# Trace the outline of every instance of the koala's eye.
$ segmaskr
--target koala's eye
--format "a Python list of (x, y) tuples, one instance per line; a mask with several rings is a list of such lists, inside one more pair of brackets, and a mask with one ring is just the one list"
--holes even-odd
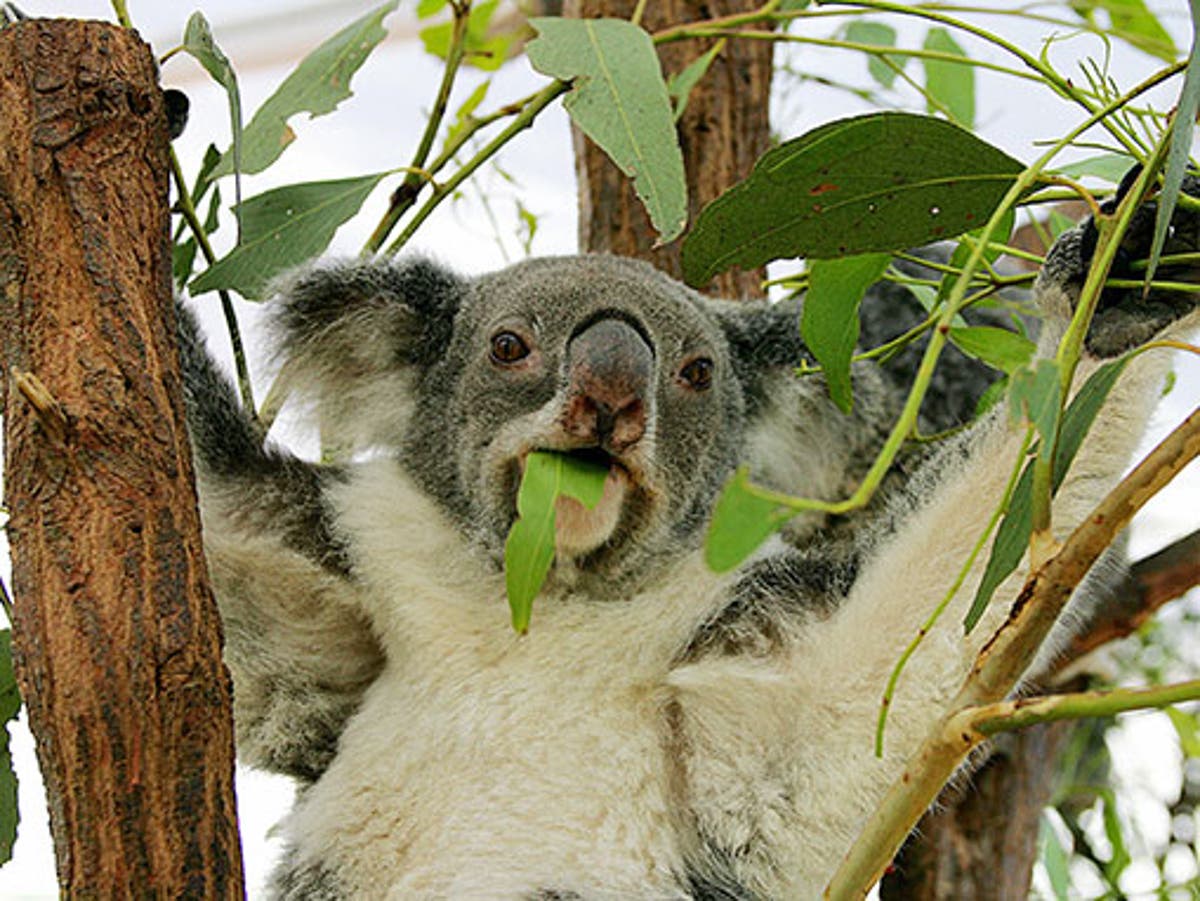
[(510, 331), (501, 331), (491, 338), (491, 358), (498, 364), (510, 364), (518, 362), (526, 357), (530, 352), (529, 347), (520, 336)]
[(699, 357), (687, 363), (680, 371), (680, 378), (689, 388), (699, 391), (707, 390), (711, 387), (714, 369), (714, 364), (711, 359), (704, 357)]

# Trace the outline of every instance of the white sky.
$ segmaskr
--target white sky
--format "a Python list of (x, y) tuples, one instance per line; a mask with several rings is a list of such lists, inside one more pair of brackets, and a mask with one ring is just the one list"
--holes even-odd
[[(354, 77), (354, 96), (333, 115), (317, 120), (292, 119), (298, 139), (268, 173), (245, 180), (245, 197), (284, 183), (366, 174), (406, 164), (412, 152), (441, 70), (413, 38), (413, 2), (387, 20), (393, 35)], [(129, 0), (130, 15), (159, 55), (177, 44), (192, 9), (202, 7), (219, 43), (238, 68), (246, 119), (300, 57), (327, 35), (378, 4), (361, 0), (315, 2), (204, 0), (196, 4), (159, 0)], [(514, 197), (540, 218), (533, 249), (537, 255), (575, 251), (575, 198), (570, 137), (564, 114), (556, 106), (503, 155), (504, 169), (515, 178), (516, 189), (493, 175), (485, 185), (499, 230), (511, 234), (516, 222)], [(981, 72), (979, 76), (980, 134), (1021, 159), (1032, 160), (1039, 151), (1034, 142), (1060, 135), (1082, 115), (1040, 89)], [(13, 861), (0, 869), (0, 899), (57, 897), (50, 842), (29, 733), (21, 726), (13, 739), (21, 790), (22, 823)], [(495, 268), (507, 262), (486, 212), (473, 194), (462, 203), (441, 209), (424, 227), (412, 246), (468, 273)], [(210, 139), (223, 149), (229, 141), (224, 96), (188, 58), (176, 57), (164, 67), (163, 84), (183, 88), (193, 101), (188, 131), (176, 145), (190, 178)], [(248, 881), (254, 895), (270, 867), (275, 850), (265, 833), (287, 808), (291, 795), (285, 779), (240, 771), (239, 791)], [(1133, 556), (1143, 555), (1200, 526), (1200, 467), (1194, 465), (1144, 512), (1134, 536)], [(806, 87), (776, 104), (775, 127), (785, 137), (795, 136), (824, 121), (868, 109), (845, 93)], [(1200, 360), (1182, 358), (1176, 386), (1155, 418), (1157, 435), (1179, 422), (1200, 396)], [(863, 60), (807, 47), (793, 59), (796, 67), (864, 84)], [(332, 251), (355, 254), (385, 208), (390, 182), (385, 182), (361, 215), (339, 232)], [(111, 19), (109, 3), (98, 0), (22, 0), (18, 4), (27, 14)], [(525, 96), (545, 82), (518, 59), (496, 75), (488, 106)], [(1153, 61), (1117, 46), (1112, 71), (1128, 87), (1156, 68)], [(987, 22), (1036, 54), (1047, 30), (1004, 19)], [(1104, 53), (1098, 40), (1082, 37), (1056, 46), (1051, 58), (1069, 75), (1073, 56)], [(1185, 2), (1152, 3), (1180, 37), (1188, 32)], [(472, 73), (455, 92), (459, 101), (478, 83)], [(257, 309), (244, 303), (239, 310), (252, 331)], [(970, 53), (1002, 60), (991, 50), (966, 41)], [(522, 256), (516, 240), (502, 241), (511, 260)], [(7, 577), (6, 546), (0, 541), (0, 575)], [(229, 227), (216, 236), (218, 249), (229, 247)], [(255, 369), (259, 398), (269, 379)], [(1170, 93), (1158, 97), (1161, 109), (1171, 105)], [(226, 342), (218, 337), (212, 348), (222, 354)]]

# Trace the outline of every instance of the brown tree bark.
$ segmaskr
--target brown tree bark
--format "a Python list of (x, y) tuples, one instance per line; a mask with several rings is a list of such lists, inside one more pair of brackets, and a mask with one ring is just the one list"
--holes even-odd
[(220, 627), (204, 564), (183, 412), (170, 280), (166, 126), (153, 56), (135, 33), (97, 22), (31, 20), (0, 30), (0, 352), (4, 366), (5, 479), (13, 569), (15, 663), (44, 775), (61, 888), (65, 897), (238, 898), (244, 894), (233, 790), (233, 749), (229, 678), (220, 659)]
[[(756, 160), (770, 147), (769, 104), (772, 73), (772, 44), (768, 41), (729, 41), (691, 96), (678, 127), (689, 191), (689, 221), (693, 221), (702, 208), (748, 174)], [(658, 238), (628, 180), (596, 145), (574, 129), (580, 212), (578, 241), (582, 250), (642, 258), (678, 279), (682, 277), (679, 241), (656, 248)], [(651, 32), (671, 25), (751, 11), (761, 4), (744, 0), (661, 0), (647, 4), (641, 25)], [(761, 297), (765, 270), (723, 273), (707, 288), (715, 294), (730, 297)], [(584, 18), (630, 18), (637, 4), (634, 0), (567, 0), (564, 14)], [(710, 48), (712, 41), (691, 41), (663, 46), (659, 51), (665, 76), (677, 73)]]

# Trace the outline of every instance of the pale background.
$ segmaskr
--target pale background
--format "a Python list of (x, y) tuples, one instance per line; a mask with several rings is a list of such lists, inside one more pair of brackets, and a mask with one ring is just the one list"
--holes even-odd
[[(244, 197), (280, 184), (364, 174), (407, 164), (441, 73), (438, 62), (427, 56), (416, 38), (415, 3), (406, 2), (386, 23), (391, 34), (354, 78), (354, 95), (331, 116), (311, 121), (301, 115), (290, 122), (300, 137), (269, 172), (245, 180)], [(537, 254), (573, 252), (576, 246), (572, 149), (565, 115), (556, 105), (503, 155), (503, 166), (514, 185), (492, 173), (483, 183), (489, 202), (485, 208), (472, 188), (458, 204), (447, 204), (424, 225), (412, 247), (466, 272), (484, 271), (520, 258), (514, 198), (539, 217), (532, 250)], [(246, 119), (306, 52), (334, 31), (378, 4), (361, 0), (316, 0), (312, 2), (199, 0), (218, 42), (238, 70)], [(1164, 829), (1158, 810), (1178, 790), (1180, 758), (1168, 724), (1154, 714), (1135, 716), (1112, 742), (1133, 817), (1151, 845)], [(1039, 153), (1033, 142), (1058, 136), (1082, 115), (1040, 89), (977, 70), (981, 135), (1027, 161)], [(31, 740), (23, 723), (16, 727), (12, 743), (21, 784), (21, 825), (13, 861), (0, 869), (0, 899), (56, 898), (52, 850)], [(268, 832), (291, 803), (288, 781), (242, 769), (238, 784), (248, 887), (257, 895), (278, 851)], [(224, 149), (229, 140), (224, 95), (191, 60), (181, 55), (165, 64), (162, 82), (188, 92), (193, 108), (187, 132), (176, 145), (190, 180), (209, 141)], [(1133, 536), (1133, 555), (1141, 557), (1200, 526), (1200, 468), (1194, 465), (1142, 514)], [(782, 79), (773, 119), (782, 137), (795, 136), (822, 122), (867, 108), (848, 95)], [(178, 44), (193, 3), (129, 0), (130, 15), (159, 56)], [(1175, 425), (1200, 398), (1200, 361), (1180, 357), (1178, 381), (1156, 418), (1158, 434)], [(796, 67), (868, 85), (862, 58), (806, 47), (797, 53)], [(385, 208), (391, 181), (385, 181), (360, 215), (338, 233), (332, 252), (355, 254)], [(520, 58), (497, 73), (486, 107), (529, 94), (545, 82)], [(21, 0), (20, 6), (28, 15), (112, 18), (107, 1)], [(1125, 88), (1157, 68), (1154, 61), (1117, 45), (1111, 69)], [(1096, 38), (1077, 37), (1054, 46), (1053, 60), (1070, 75), (1071, 59), (1105, 52)], [(988, 23), (1036, 54), (1048, 30), (1005, 20)], [(1182, 44), (1189, 33), (1186, 2), (1151, 3)], [(228, 361), (227, 343), (216, 318), (206, 317), (213, 325), (213, 350)], [(239, 311), (254, 343), (255, 306), (240, 303)], [(271, 379), (251, 358), (259, 399)], [(477, 84), (478, 75), (468, 72), (456, 92), (458, 102)], [(972, 54), (1002, 60), (992, 49), (962, 40)], [(1147, 889), (1134, 865), (1127, 890), (1131, 895)], [(219, 253), (228, 248), (232, 229), (227, 226), (215, 237)], [(8, 580), (7, 549), (0, 534), (0, 576)], [(1197, 871), (1195, 859), (1178, 863), (1182, 879)], [(1169, 92), (1157, 96), (1160, 109), (1173, 102)]]

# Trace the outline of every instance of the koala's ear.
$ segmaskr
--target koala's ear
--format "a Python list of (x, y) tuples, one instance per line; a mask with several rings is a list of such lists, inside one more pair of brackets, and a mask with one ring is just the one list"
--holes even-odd
[(465, 293), (465, 283), (452, 273), (426, 260), (416, 259), (399, 263), (383, 260), (325, 263), (293, 273), (274, 285), (271, 324), (285, 389), (315, 402), (323, 432), (336, 435), (336, 443), (345, 449), (395, 439), (411, 406), (413, 381), (417, 372), (442, 359), (450, 343), (455, 318)]
[(789, 371), (811, 357), (800, 336), (799, 319), (800, 304), (792, 299), (773, 304), (762, 301), (746, 302), (706, 301), (709, 310), (725, 334), (736, 373), (751, 408), (761, 396), (765, 380), (785, 369)]

